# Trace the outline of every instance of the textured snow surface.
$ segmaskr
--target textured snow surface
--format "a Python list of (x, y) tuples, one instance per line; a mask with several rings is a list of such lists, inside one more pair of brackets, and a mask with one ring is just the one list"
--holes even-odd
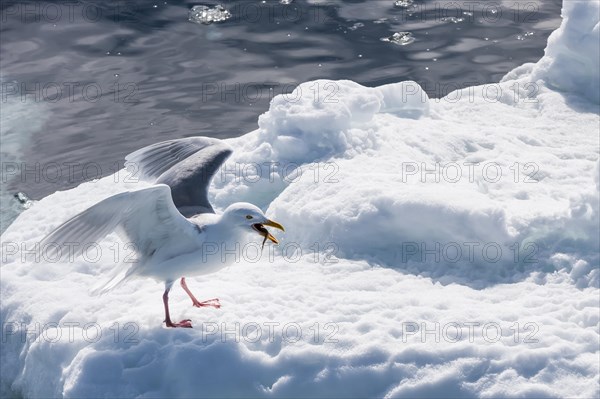
[(151, 280), (134, 280), (102, 297), (89, 297), (88, 291), (128, 255), (124, 244), (111, 235), (85, 258), (59, 264), (27, 253), (42, 237), (68, 218), (114, 193), (146, 186), (125, 172), (48, 196), (20, 215), (2, 236), (1, 300), (2, 342), (2, 395), (85, 397), (368, 397), (599, 397), (599, 225), (598, 2), (589, 1), (564, 2), (562, 25), (550, 38), (544, 59), (511, 71), (500, 84), (468, 88), (438, 100), (428, 99), (415, 82), (403, 82), (370, 89), (350, 81), (317, 81), (302, 84), (291, 94), (274, 97), (269, 111), (259, 117), (259, 129), (229, 142), (236, 151), (212, 182), (211, 199), (219, 210), (236, 201), (254, 202), (287, 228), (279, 247), (269, 247), (258, 262), (252, 249), (238, 252), (239, 261), (220, 272), (187, 282), (200, 299), (220, 297), (222, 309), (195, 308), (177, 285), (170, 296), (173, 318), (191, 318), (194, 330), (162, 328), (162, 285)]
[(565, 1), (563, 8), (563, 25), (549, 37), (544, 59), (536, 67), (534, 71), (534, 78), (546, 80), (546, 84), (557, 89), (580, 93), (596, 103), (600, 102), (600, 70), (597, 65), (600, 55), (600, 25), (597, 20), (600, 12), (600, 2), (594, 1)]

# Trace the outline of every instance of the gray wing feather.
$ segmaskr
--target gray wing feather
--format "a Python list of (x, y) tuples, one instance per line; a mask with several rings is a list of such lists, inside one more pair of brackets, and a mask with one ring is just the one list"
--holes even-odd
[(204, 137), (192, 137), (166, 141), (145, 147), (126, 156), (126, 164), (135, 163), (141, 178), (168, 185), (171, 189), (172, 198), (175, 205), (183, 215), (190, 216), (201, 213), (215, 213), (208, 199), (208, 191), (211, 179), (223, 163), (232, 154), (232, 149), (222, 141), (217, 139)]
[(48, 259), (60, 259), (64, 260), (69, 256), (79, 256), (91, 244), (97, 243), (112, 232), (117, 232), (126, 240), (134, 245), (134, 249), (142, 259), (152, 254), (164, 244), (166, 237), (175, 235), (183, 241), (189, 240), (192, 246), (196, 227), (178, 212), (171, 199), (169, 186), (163, 185), (158, 185), (152, 187), (136, 191), (125, 192), (109, 197), (68, 220), (43, 239), (40, 244), (40, 248)]

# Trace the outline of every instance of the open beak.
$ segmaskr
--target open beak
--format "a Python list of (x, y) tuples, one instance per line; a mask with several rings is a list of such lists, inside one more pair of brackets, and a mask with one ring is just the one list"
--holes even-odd
[(276, 244), (278, 244), (278, 241), (264, 226), (274, 227), (282, 231), (285, 231), (284, 227), (280, 224), (271, 220), (267, 220), (266, 222), (253, 224), (252, 227), (264, 238), (263, 243), (263, 248), (267, 238), (271, 241)]

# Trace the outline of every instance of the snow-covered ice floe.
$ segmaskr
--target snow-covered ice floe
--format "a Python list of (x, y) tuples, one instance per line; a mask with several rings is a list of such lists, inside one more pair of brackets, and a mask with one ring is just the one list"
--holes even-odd
[(187, 282), (204, 297), (221, 297), (221, 310), (192, 308), (183, 290), (172, 291), (172, 312), (195, 321), (194, 330), (176, 330), (161, 328), (161, 284), (148, 280), (135, 280), (102, 297), (89, 297), (88, 292), (128, 251), (113, 235), (81, 258), (63, 265), (35, 257), (29, 250), (47, 233), (77, 212), (116, 192), (144, 187), (126, 172), (49, 196), (21, 214), (2, 236), (1, 298), (2, 344), (2, 394), (29, 397), (284, 397), (288, 396), (349, 397), (599, 397), (599, 128), (598, 1), (564, 1), (562, 26), (551, 35), (543, 59), (513, 70), (498, 84), (466, 88), (439, 100), (429, 99), (414, 81), (369, 88), (350, 81), (315, 81), (299, 85), (293, 93), (274, 97), (269, 110), (259, 118), (259, 129), (229, 141), (236, 151), (213, 181), (212, 201), (220, 209), (235, 201), (255, 202), (288, 229), (278, 248), (266, 250), (258, 262), (253, 250), (236, 252), (240, 260), (222, 272)]

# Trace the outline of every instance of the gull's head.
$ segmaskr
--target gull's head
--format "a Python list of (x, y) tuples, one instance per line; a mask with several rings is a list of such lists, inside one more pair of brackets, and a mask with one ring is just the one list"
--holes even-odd
[(284, 231), (283, 225), (267, 218), (264, 214), (261, 209), (256, 206), (249, 203), (240, 202), (231, 205), (224, 210), (222, 217), (225, 220), (229, 223), (247, 230), (258, 233), (263, 239), (264, 237), (263, 246), (267, 239), (268, 239), (277, 245), (278, 241), (265, 227), (266, 226), (272, 227)]

